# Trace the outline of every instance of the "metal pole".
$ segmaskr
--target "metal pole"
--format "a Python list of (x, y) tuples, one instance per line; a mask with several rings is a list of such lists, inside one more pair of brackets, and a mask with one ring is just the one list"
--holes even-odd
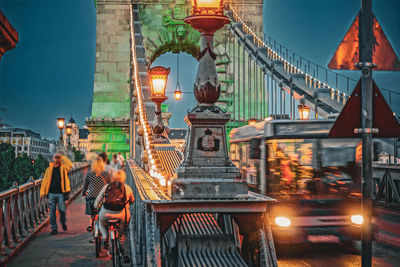
[(242, 119), (244, 123), (246, 120), (245, 116), (246, 102), (246, 92), (245, 88), (246, 86), (245, 82), (246, 78), (245, 63), (245, 54), (243, 46), (242, 49), (242, 63), (243, 83), (243, 89), (242, 87), (243, 93), (243, 107), (242, 109), (243, 117)]
[(269, 92), (267, 87), (269, 86), (267, 84), (266, 86), (265, 77), (265, 73), (263, 68), (262, 71), (262, 89), (264, 93), (263, 102), (263, 115), (265, 118), (267, 112), (268, 114), (269, 117)]
[(260, 150), (261, 154), (260, 167), (260, 191), (262, 195), (265, 195), (266, 193), (266, 144), (266, 140), (265, 138), (261, 138)]
[(247, 58), (247, 64), (248, 74), (247, 72), (248, 78), (247, 83), (248, 89), (247, 87), (248, 95), (247, 101), (248, 105), (248, 118), (252, 117), (252, 102), (251, 104), (252, 96), (252, 86), (251, 82), (252, 78), (251, 71), (251, 64), (250, 55), (248, 55)]
[(236, 124), (236, 79), (235, 66), (236, 62), (235, 49), (235, 42), (234, 38), (231, 37), (229, 40), (229, 54), (233, 56), (230, 57), (233, 58), (233, 63), (232, 61), (233, 69), (233, 117), (234, 127), (236, 127), (235, 122)]
[(359, 58), (362, 65), (362, 76), (361, 80), (362, 90), (362, 109), (361, 113), (362, 129), (362, 186), (362, 209), (364, 217), (364, 223), (362, 227), (362, 267), (370, 267), (372, 264), (372, 211), (373, 207), (372, 198), (372, 154), (373, 142), (371, 130), (373, 126), (372, 93), (372, 44), (373, 40), (372, 17), (372, 0), (362, 0), (361, 11), (359, 17), (359, 40), (360, 54)]

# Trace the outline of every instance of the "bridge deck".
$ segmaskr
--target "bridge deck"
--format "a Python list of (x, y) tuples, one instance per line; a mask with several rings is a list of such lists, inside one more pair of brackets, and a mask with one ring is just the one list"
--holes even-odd
[(67, 206), (67, 219), (68, 231), (63, 232), (59, 224), (59, 233), (55, 236), (50, 236), (50, 225), (45, 226), (36, 236), (8, 266), (112, 266), (111, 260), (107, 255), (106, 250), (103, 250), (100, 259), (94, 258), (94, 244), (90, 243), (91, 234), (86, 231), (86, 228), (89, 224), (89, 217), (84, 215), (85, 205), (85, 200), (79, 196)]

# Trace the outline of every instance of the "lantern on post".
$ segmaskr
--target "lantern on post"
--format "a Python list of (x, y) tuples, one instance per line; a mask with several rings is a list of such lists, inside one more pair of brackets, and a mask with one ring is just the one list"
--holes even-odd
[(309, 118), (310, 113), (310, 109), (304, 102), (304, 98), (301, 98), (300, 100), (300, 104), (298, 105), (299, 115), (300, 120), (308, 120)]
[(65, 119), (63, 118), (58, 118), (57, 121), (57, 123), (59, 130), (63, 130), (64, 129), (64, 125)]
[(68, 147), (72, 146), (71, 145), (71, 139), (70, 141), (72, 132), (72, 127), (71, 125), (67, 125), (66, 128), (66, 132), (68, 140)]
[(170, 72), (170, 68), (166, 68), (161, 66), (156, 66), (148, 70), (148, 75), (150, 80), (151, 94), (150, 99), (154, 102), (156, 106), (155, 117), (153, 124), (153, 133), (157, 135), (161, 135), (164, 130), (164, 126), (162, 120), (162, 116), (161, 105), (164, 101), (168, 99), (165, 95), (168, 76)]
[(72, 132), (72, 127), (73, 126), (70, 125), (66, 126), (66, 134), (69, 136), (71, 136)]
[(65, 118), (60, 117), (58, 118), (57, 119), (57, 125), (60, 131), (59, 143), (59, 147), (61, 148), (64, 147), (63, 136), (63, 131), (65, 123)]
[(253, 125), (257, 123), (257, 120), (254, 118), (250, 118), (248, 121), (248, 125)]

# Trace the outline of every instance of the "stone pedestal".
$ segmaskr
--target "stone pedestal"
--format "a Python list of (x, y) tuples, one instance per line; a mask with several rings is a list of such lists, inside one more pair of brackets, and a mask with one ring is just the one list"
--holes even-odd
[(181, 166), (177, 168), (177, 178), (172, 183), (172, 197), (176, 199), (217, 198), (236, 198), (242, 195), (247, 195), (248, 188), (246, 182), (240, 179), (240, 174), (239, 169), (234, 166), (230, 160), (227, 149), (225, 125), (230, 120), (230, 115), (225, 113), (215, 105), (200, 104), (188, 113), (187, 119), (190, 123), (190, 127), (187, 146), (185, 153), (185, 159)]

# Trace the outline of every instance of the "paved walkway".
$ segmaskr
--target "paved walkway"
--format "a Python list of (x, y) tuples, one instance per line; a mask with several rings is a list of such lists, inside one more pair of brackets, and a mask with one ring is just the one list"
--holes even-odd
[(100, 259), (94, 257), (95, 251), (94, 244), (88, 242), (92, 235), (85, 230), (89, 223), (89, 217), (84, 214), (85, 204), (85, 200), (79, 196), (67, 206), (67, 219), (68, 231), (63, 232), (59, 223), (59, 233), (54, 236), (50, 236), (50, 225), (48, 225), (41, 230), (34, 239), (29, 242), (19, 255), (8, 266), (58, 266), (112, 266), (111, 260), (107, 255), (107, 251), (103, 250)]

